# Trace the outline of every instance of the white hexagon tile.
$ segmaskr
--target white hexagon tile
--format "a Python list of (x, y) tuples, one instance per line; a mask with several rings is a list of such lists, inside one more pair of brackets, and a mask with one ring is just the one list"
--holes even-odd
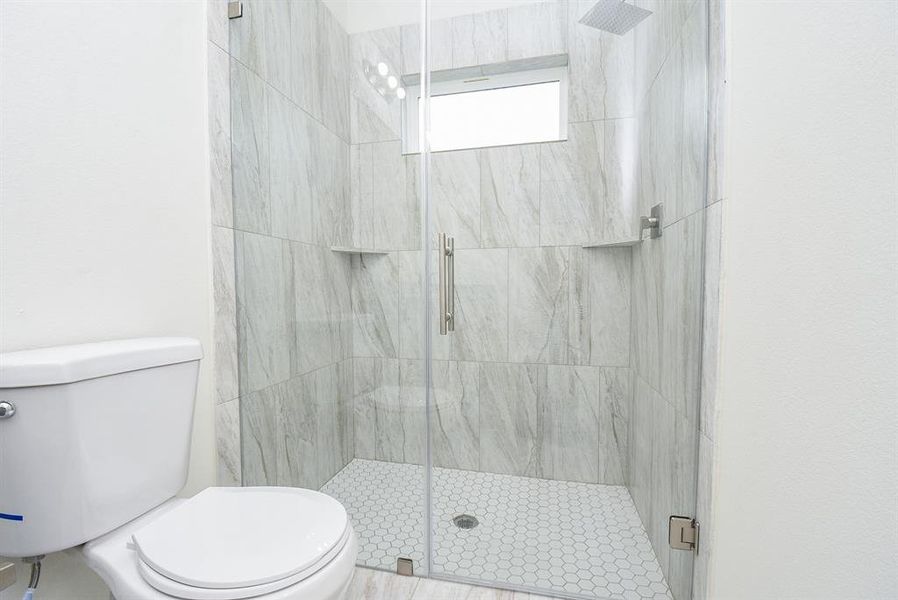
[[(569, 482), (441, 468), (433, 468), (434, 522), (434, 572), (495, 583), (583, 597), (634, 600), (672, 598), (628, 490), (623, 486)], [(395, 571), (397, 557), (413, 558), (417, 575), (421, 572), (424, 555), (424, 469), (419, 465), (355, 459), (321, 489), (339, 500), (346, 506), (360, 539), (359, 565)], [(473, 529), (460, 529), (452, 519), (461, 514), (473, 515), (479, 522)]]

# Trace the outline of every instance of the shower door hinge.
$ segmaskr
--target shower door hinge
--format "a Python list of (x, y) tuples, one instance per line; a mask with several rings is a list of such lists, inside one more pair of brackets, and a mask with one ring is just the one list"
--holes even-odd
[(669, 516), (669, 543), (671, 548), (679, 550), (686, 550), (697, 551), (699, 538), (699, 523), (694, 519), (689, 517), (675, 516)]
[(239, 18), (243, 16), (243, 7), (242, 2), (238, 1), (232, 1), (228, 3), (228, 19), (234, 19)]
[(397, 560), (397, 566), (396, 571), (398, 575), (407, 576), (414, 576), (413, 562), (411, 558), (399, 557)]

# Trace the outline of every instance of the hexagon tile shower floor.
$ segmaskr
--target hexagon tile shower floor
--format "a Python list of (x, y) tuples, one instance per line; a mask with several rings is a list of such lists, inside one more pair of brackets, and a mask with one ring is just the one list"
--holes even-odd
[[(626, 487), (549, 480), (451, 469), (433, 468), (434, 522), (434, 572), (469, 578), (592, 597), (633, 600), (670, 598), (668, 587)], [(359, 563), (368, 567), (395, 570), (397, 556), (413, 558), (417, 572), (424, 558), (423, 526), (424, 470), (418, 465), (355, 459), (321, 489), (344, 503), (358, 533), (360, 544)], [(458, 527), (452, 519), (461, 514), (475, 515), (480, 524), (470, 530)]]

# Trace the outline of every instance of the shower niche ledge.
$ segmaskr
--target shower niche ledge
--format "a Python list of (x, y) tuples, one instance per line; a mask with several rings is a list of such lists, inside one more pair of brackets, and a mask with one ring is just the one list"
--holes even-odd
[(337, 253), (352, 254), (386, 255), (391, 251), (382, 249), (361, 248), (342, 246), (331, 246), (330, 250)]
[(585, 243), (582, 247), (586, 249), (597, 248), (608, 248), (627, 247), (634, 246), (640, 243), (642, 240), (638, 238), (631, 238), (629, 239), (607, 240), (596, 241)]

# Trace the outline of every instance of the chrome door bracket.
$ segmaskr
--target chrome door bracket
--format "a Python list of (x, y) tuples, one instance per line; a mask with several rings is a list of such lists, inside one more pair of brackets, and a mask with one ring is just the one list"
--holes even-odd
[(676, 516), (669, 516), (669, 543), (671, 548), (679, 550), (686, 550), (697, 551), (699, 538), (699, 523), (694, 519), (690, 517)]
[(234, 19), (239, 18), (243, 16), (243, 6), (242, 2), (238, 1), (232, 1), (228, 3), (228, 19)]
[(662, 234), (663, 205), (660, 203), (655, 205), (651, 209), (650, 216), (642, 216), (640, 219), (640, 233), (639, 238), (642, 239), (642, 232), (648, 229), (650, 232), (650, 238), (660, 238)]

